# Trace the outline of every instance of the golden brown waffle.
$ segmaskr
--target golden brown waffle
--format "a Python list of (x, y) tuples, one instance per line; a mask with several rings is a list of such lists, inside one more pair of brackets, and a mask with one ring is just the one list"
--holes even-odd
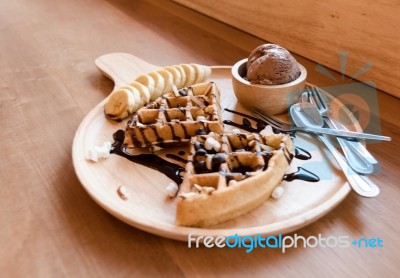
[(199, 134), (207, 134), (211, 132), (223, 133), (223, 128), (219, 98), (221, 93), (214, 82), (197, 84), (178, 90), (173, 91), (163, 96), (158, 98), (152, 103), (143, 108), (139, 109), (129, 122), (126, 130), (124, 143), (127, 148), (149, 147), (154, 145), (176, 143), (189, 142), (192, 136)]
[(191, 141), (189, 161), (186, 168), (186, 172), (179, 193), (176, 218), (177, 225), (202, 227), (219, 223), (234, 218), (247, 212), (262, 204), (270, 195), (273, 190), (281, 181), (293, 157), (293, 148), (290, 136), (281, 134), (265, 135), (246, 133), (235, 134), (231, 133), (194, 136)]

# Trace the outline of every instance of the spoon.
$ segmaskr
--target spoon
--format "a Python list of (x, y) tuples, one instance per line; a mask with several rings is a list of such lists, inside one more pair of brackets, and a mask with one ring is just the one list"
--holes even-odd
[[(337, 138), (338, 141), (343, 150), (345, 156), (350, 167), (356, 172), (360, 174), (371, 174), (374, 170), (374, 166), (368, 161), (369, 160), (357, 151), (357, 150), (350, 146), (350, 141), (342, 138)], [(293, 109), (297, 110), (293, 117), (299, 117), (301, 122), (308, 127), (323, 127), (324, 123), (324, 120), (315, 104), (307, 102), (303, 102), (301, 103), (295, 104)]]
[[(317, 134), (317, 136), (326, 146), (335, 158), (337, 161), (348, 181), (353, 190), (360, 195), (366, 197), (374, 197), (379, 195), (380, 191), (378, 186), (371, 180), (367, 176), (362, 176), (355, 172), (348, 164), (344, 157), (331, 143), (325, 136), (321, 134)], [(310, 115), (306, 115), (302, 109), (302, 104), (305, 108), (309, 106), (299, 103), (291, 106), (290, 110), (290, 114), (296, 126), (301, 127), (307, 127), (308, 123), (313, 122), (314, 117), (317, 117), (315, 113)]]

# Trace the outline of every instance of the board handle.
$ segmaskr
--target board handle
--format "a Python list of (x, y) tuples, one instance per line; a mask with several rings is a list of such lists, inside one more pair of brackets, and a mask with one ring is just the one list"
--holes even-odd
[(95, 60), (95, 64), (98, 69), (107, 77), (111, 79), (114, 83), (114, 89), (115, 89), (133, 82), (138, 75), (143, 74), (159, 69), (160, 67), (149, 63), (133, 55), (126, 53), (118, 52), (120, 53), (111, 53), (103, 55), (99, 57)]

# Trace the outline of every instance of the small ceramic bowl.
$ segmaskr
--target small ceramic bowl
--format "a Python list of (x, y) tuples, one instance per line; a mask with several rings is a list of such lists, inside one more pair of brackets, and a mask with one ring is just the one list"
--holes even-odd
[(234, 92), (239, 102), (245, 107), (249, 109), (254, 108), (260, 110), (269, 115), (277, 115), (286, 112), (290, 106), (294, 104), (300, 96), (305, 85), (307, 75), (307, 71), (303, 66), (299, 64), (300, 70), (301, 72), (299, 77), (295, 80), (286, 84), (276, 85), (265, 85), (253, 84), (246, 80), (245, 78), (247, 74), (246, 64), (248, 59), (243, 59), (236, 63), (232, 68), (232, 80)]

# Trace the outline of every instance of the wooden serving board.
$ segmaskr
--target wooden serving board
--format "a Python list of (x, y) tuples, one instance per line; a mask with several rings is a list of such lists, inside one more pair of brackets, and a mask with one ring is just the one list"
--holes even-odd
[[(294, 140), (295, 144), (309, 151), (312, 155), (311, 160), (304, 160), (294, 159), (288, 173), (296, 172), (300, 166), (319, 175), (322, 180), (313, 183), (300, 180), (296, 180), (289, 182), (283, 181), (281, 185), (285, 191), (282, 197), (276, 200), (271, 198), (258, 208), (242, 216), (218, 225), (207, 228), (197, 228), (183, 227), (175, 225), (176, 199), (167, 197), (166, 187), (171, 181), (163, 174), (147, 167), (137, 164), (117, 155), (112, 155), (107, 159), (103, 159), (98, 162), (91, 162), (86, 159), (86, 154), (91, 147), (101, 145), (105, 141), (113, 141), (112, 134), (119, 129), (125, 129), (126, 121), (118, 123), (105, 118), (103, 112), (106, 99), (93, 108), (84, 119), (77, 130), (73, 144), (73, 161), (75, 170), (83, 186), (93, 199), (107, 211), (116, 217), (132, 226), (157, 235), (178, 240), (186, 241), (189, 234), (199, 235), (226, 236), (237, 234), (242, 236), (261, 234), (265, 236), (274, 234), (291, 232), (317, 220), (332, 209), (342, 201), (350, 191), (350, 187), (336, 164), (330, 157), (326, 150), (313, 136), (298, 134)], [(132, 82), (137, 75), (149, 72), (160, 67), (148, 63), (135, 56), (123, 53), (112, 53), (100, 57), (96, 60), (96, 64), (100, 71), (114, 81), (116, 87)], [(242, 112), (247, 112), (237, 102), (232, 89), (230, 67), (214, 67), (210, 80), (215, 82), (221, 90), (221, 104), (223, 108), (228, 108)], [(127, 188), (130, 194), (129, 198), (125, 200), (121, 198), (117, 191), (120, 186)], [(241, 118), (223, 110), (223, 119), (241, 122)], [(360, 127), (351, 116), (347, 117), (353, 124), (354, 130), (361, 131)], [(333, 102), (332, 106), (338, 111), (343, 110), (339, 102)], [(232, 129), (227, 125), (225, 129)]]

